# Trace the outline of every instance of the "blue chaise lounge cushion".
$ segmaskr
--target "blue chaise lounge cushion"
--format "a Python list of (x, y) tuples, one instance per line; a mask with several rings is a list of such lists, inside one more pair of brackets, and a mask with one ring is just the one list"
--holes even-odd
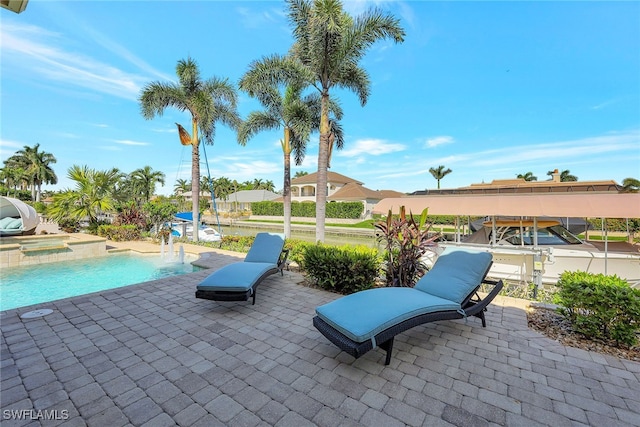
[(452, 247), (447, 247), (439, 257), (431, 269), (415, 284), (415, 289), (461, 304), (483, 280), (492, 262), (492, 255), (487, 252), (481, 252)]
[(258, 233), (251, 247), (244, 260), (245, 263), (264, 263), (277, 264), (279, 258), (284, 246), (285, 238), (284, 234), (280, 233)]
[(264, 274), (277, 268), (276, 264), (266, 263), (253, 263), (240, 262), (227, 265), (221, 268), (206, 278), (197, 286), (197, 290), (206, 291), (217, 291), (240, 292), (249, 290), (258, 280)]
[(366, 290), (342, 297), (334, 301), (316, 308), (317, 315), (324, 321), (349, 338), (357, 342), (363, 342), (372, 338), (376, 335), (389, 327), (419, 315), (441, 311), (460, 310), (460, 304), (410, 288), (390, 287)]

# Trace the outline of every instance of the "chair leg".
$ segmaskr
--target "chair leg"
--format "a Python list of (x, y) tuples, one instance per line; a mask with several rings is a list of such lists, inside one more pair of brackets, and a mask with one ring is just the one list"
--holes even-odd
[(486, 321), (484, 311), (483, 309), (481, 312), (475, 315), (480, 318), (482, 322), (482, 326), (485, 327), (486, 327)]
[(386, 354), (385, 365), (389, 365), (391, 360), (392, 351), (393, 347), (394, 337), (391, 338), (385, 342), (379, 345), (379, 347), (385, 350), (386, 350)]
[(253, 292), (252, 301), (252, 305), (255, 305), (256, 296), (256, 292), (254, 288)]

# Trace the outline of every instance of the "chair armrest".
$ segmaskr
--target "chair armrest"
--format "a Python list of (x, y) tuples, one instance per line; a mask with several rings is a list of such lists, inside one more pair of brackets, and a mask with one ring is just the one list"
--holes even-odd
[(482, 299), (468, 301), (463, 308), (467, 316), (471, 316), (475, 315), (485, 309), (498, 294), (503, 287), (503, 283), (501, 279), (497, 281), (485, 279), (482, 283), (493, 285), (493, 289)]

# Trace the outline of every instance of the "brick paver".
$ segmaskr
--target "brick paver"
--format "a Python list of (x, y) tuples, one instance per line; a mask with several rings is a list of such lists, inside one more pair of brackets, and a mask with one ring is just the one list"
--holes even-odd
[[(298, 273), (271, 276), (259, 288), (255, 307), (248, 302), (219, 303), (194, 298), (195, 285), (210, 272), (205, 270), (196, 273), (0, 313), (1, 342), (0, 379), (0, 413), (2, 426), (81, 426), (146, 426), (245, 425), (249, 426), (356, 425), (413, 426), (570, 425), (640, 426), (640, 363), (563, 346), (527, 328), (523, 301), (498, 297), (487, 313), (488, 328), (482, 328), (478, 319), (432, 323), (414, 328), (397, 337), (391, 366), (384, 366), (384, 352), (375, 350), (356, 360), (338, 350), (311, 326), (315, 307), (338, 297), (334, 294), (302, 286)], [(238, 255), (214, 250), (202, 260), (213, 269), (238, 260)], [(19, 319), (23, 312), (45, 307), (55, 312), (37, 319)]]

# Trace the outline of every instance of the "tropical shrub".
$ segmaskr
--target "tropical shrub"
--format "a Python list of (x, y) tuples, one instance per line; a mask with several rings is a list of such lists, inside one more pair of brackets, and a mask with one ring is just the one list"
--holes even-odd
[(220, 244), (216, 243), (221, 249), (238, 252), (248, 252), (255, 239), (255, 236), (226, 235), (221, 238)]
[(32, 206), (33, 206), (37, 213), (42, 214), (46, 214), (47, 207), (45, 203), (43, 202), (33, 202)]
[(315, 246), (315, 243), (310, 242), (301, 240), (293, 239), (287, 239), (285, 242), (285, 249), (289, 249), (288, 260), (295, 263), (301, 267), (304, 261), (304, 256), (307, 248), (311, 246)]
[(177, 208), (171, 201), (164, 199), (159, 199), (148, 202), (144, 204), (142, 209), (147, 216), (148, 220), (158, 232), (158, 239), (161, 239), (166, 234), (165, 241), (169, 238), (166, 231), (162, 232), (162, 224), (170, 221), (177, 212)]
[(68, 233), (75, 233), (79, 231), (80, 229), (80, 224), (79, 220), (71, 218), (64, 218), (59, 220), (58, 221), (58, 226), (63, 232)]
[(305, 251), (302, 263), (303, 268), (316, 285), (324, 289), (334, 291), (339, 293), (348, 294), (371, 288), (374, 286), (380, 267), (377, 250), (362, 246), (347, 246), (337, 247), (318, 244), (308, 246)]
[(106, 238), (113, 241), (126, 241), (141, 240), (141, 231), (139, 227), (135, 225), (100, 225), (97, 230), (97, 234), (102, 237)]
[(565, 272), (561, 275), (557, 284), (558, 288), (554, 301), (559, 306), (558, 311), (571, 322), (573, 328), (588, 337), (614, 341), (629, 346), (637, 344), (640, 331), (640, 289), (631, 288), (627, 282), (616, 276), (608, 276), (578, 271), (574, 272)]
[(132, 225), (136, 226), (142, 230), (148, 230), (149, 224), (147, 216), (142, 209), (139, 208), (135, 202), (129, 202), (120, 207), (113, 222), (113, 225)]
[(385, 253), (384, 269), (386, 274), (386, 286), (413, 287), (418, 280), (429, 270), (422, 260), (423, 255), (430, 249), (434, 248), (439, 234), (430, 235), (429, 231), (431, 224), (427, 224), (427, 208), (423, 211), (417, 223), (412, 214), (406, 215), (404, 206), (401, 206), (399, 216), (393, 216), (391, 210), (385, 220), (377, 222), (374, 225), (377, 230), (378, 240), (384, 245)]

